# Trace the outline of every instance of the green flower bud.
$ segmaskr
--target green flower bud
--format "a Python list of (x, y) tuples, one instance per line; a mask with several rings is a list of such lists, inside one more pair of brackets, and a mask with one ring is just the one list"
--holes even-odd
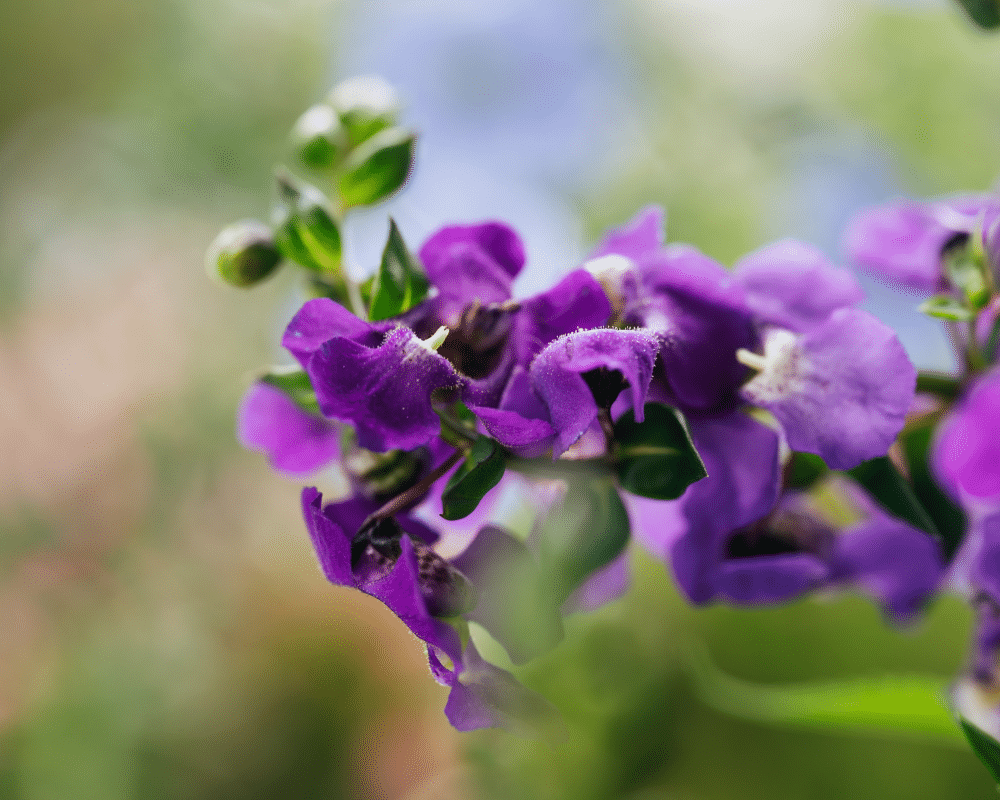
[(209, 274), (232, 286), (249, 287), (265, 279), (275, 272), (281, 261), (282, 254), (276, 246), (270, 227), (256, 220), (244, 220), (232, 224), (224, 228), (211, 243), (206, 254), (206, 268)]
[(316, 169), (325, 169), (335, 166), (343, 157), (348, 147), (347, 133), (337, 113), (329, 104), (317, 104), (308, 109), (296, 122), (291, 133), (292, 142), (300, 159), (307, 165)]
[(339, 183), (340, 196), (347, 207), (373, 205), (385, 200), (404, 185), (412, 169), (416, 136), (412, 131), (401, 128), (388, 128), (378, 133), (353, 150), (347, 158)]
[(380, 131), (395, 124), (400, 108), (400, 101), (395, 89), (381, 77), (371, 75), (356, 77), (343, 81), (335, 86), (328, 95), (328, 102), (336, 110), (347, 132), (350, 143), (355, 145), (365, 141)]
[(272, 215), (276, 244), (284, 256), (308, 269), (325, 273), (339, 273), (341, 262), (341, 240), (339, 228), (330, 211), (327, 199), (318, 189), (297, 179), (289, 173), (282, 171), (277, 174), (279, 201)]

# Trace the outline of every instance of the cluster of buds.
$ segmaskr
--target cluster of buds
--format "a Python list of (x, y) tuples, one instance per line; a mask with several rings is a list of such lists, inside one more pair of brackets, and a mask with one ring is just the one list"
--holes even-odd
[[(849, 255), (858, 263), (934, 295), (923, 309), (946, 320), (962, 353), (960, 376), (918, 375), (892, 329), (859, 307), (863, 292), (854, 277), (807, 243), (786, 239), (747, 255), (729, 270), (689, 245), (664, 243), (664, 213), (651, 207), (604, 237), (578, 267), (539, 295), (516, 298), (513, 285), (527, 258), (514, 229), (498, 220), (442, 227), (413, 252), (393, 221), (374, 277), (356, 285), (340, 266), (338, 222), (349, 207), (376, 202), (401, 186), (411, 165), (413, 137), (394, 127), (395, 104), (387, 91), (363, 95), (351, 81), (302, 117), (294, 132), (303, 163), (327, 173), (339, 197), (337, 205), (283, 173), (279, 178), (281, 201), (272, 229), (256, 222), (242, 251), (225, 231), (214, 254), (221, 271), (259, 274), (269, 232), (273, 255), (303, 266), (313, 293), (291, 320), (281, 341), (295, 363), (266, 373), (249, 388), (239, 411), (238, 436), (282, 473), (302, 479), (339, 464), (351, 493), (328, 503), (315, 487), (302, 491), (304, 521), (327, 579), (379, 598), (425, 643), (432, 675), (450, 688), (445, 713), (459, 730), (498, 726), (533, 730), (558, 714), (509, 672), (482, 659), (472, 639), (470, 622), (487, 630), (518, 665), (559, 643), (565, 614), (591, 609), (618, 596), (628, 586), (627, 546), (633, 538), (664, 562), (691, 603), (775, 604), (821, 590), (857, 589), (870, 595), (894, 624), (915, 618), (943, 586), (963, 586), (983, 609), (974, 675), (980, 683), (997, 684), (996, 652), (1000, 646), (1000, 565), (1000, 484), (1000, 446), (990, 433), (1000, 425), (1000, 373), (991, 370), (997, 354), (998, 197), (989, 196), (878, 209), (858, 218), (847, 235)], [(493, 517), (508, 489), (526, 499), (534, 522), (520, 536)]]

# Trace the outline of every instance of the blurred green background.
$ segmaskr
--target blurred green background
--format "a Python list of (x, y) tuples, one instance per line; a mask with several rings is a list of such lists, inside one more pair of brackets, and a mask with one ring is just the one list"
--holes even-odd
[[(963, 747), (929, 738), (789, 729), (726, 716), (700, 700), (685, 669), (692, 651), (705, 651), (728, 674), (763, 684), (911, 673), (950, 679), (964, 664), (970, 619), (961, 601), (945, 597), (910, 631), (891, 630), (857, 597), (816, 598), (778, 610), (691, 609), (679, 598), (667, 570), (637, 550), (633, 591), (596, 614), (571, 619), (565, 643), (520, 674), (562, 710), (571, 733), (565, 744), (530, 743), (496, 731), (456, 735), (441, 714), (446, 692), (431, 681), (418, 642), (379, 604), (324, 583), (298, 517), (298, 484), (276, 476), (233, 441), (233, 411), (254, 370), (276, 357), (280, 326), (297, 302), (291, 275), (283, 275), (251, 292), (223, 289), (205, 278), (202, 254), (218, 228), (234, 219), (268, 213), (272, 164), (286, 157), (285, 136), (298, 114), (353, 68), (380, 68), (378, 44), (422, 31), (424, 46), (398, 47), (385, 71), (453, 77), (451, 118), (416, 88), (404, 98), (426, 134), (413, 192), (443, 200), (423, 217), (401, 196), (400, 225), (416, 232), (504, 211), (512, 201), (567, 241), (525, 238), (539, 281), (571, 266), (604, 229), (654, 201), (668, 208), (668, 239), (692, 242), (725, 263), (781, 235), (798, 235), (836, 253), (838, 232), (854, 208), (899, 193), (926, 194), (985, 189), (1000, 171), (1000, 39), (979, 33), (949, 4), (682, 2), (554, 3), (523, 46), (492, 57), (489, 41), (510, 42), (518, 20), (433, 2), (351, 3), (326, 0), (86, 0), (16, 0), (0, 5), (0, 663), (0, 799), (237, 798), (881, 798), (995, 798), (987, 773)], [(919, 365), (948, 365), (942, 342), (911, 313), (914, 298), (895, 298), (870, 282), (873, 310), (896, 324)], [(496, 183), (494, 201), (473, 195), (490, 160), (526, 167), (518, 189)], [(536, 89), (538, 74), (564, 76), (535, 106), (516, 103)], [(541, 113), (565, 101), (579, 76), (589, 87), (562, 116)], [(591, 33), (564, 44), (584, 19)]]

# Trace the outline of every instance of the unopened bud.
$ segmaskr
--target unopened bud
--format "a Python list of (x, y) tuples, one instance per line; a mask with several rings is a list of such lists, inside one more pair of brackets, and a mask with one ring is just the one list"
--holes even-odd
[(291, 133), (292, 142), (302, 162), (316, 169), (324, 169), (334, 166), (343, 156), (348, 146), (346, 129), (342, 124), (336, 111), (329, 104), (317, 104), (308, 109), (296, 122)]
[(355, 77), (341, 82), (332, 89), (328, 97), (328, 102), (336, 111), (347, 132), (350, 144), (355, 145), (368, 139), (380, 131), (395, 124), (400, 108), (400, 100), (393, 86), (379, 76), (369, 75)]
[(281, 260), (281, 254), (276, 245), (270, 227), (256, 220), (244, 220), (227, 226), (218, 234), (209, 247), (206, 256), (206, 270), (229, 285), (240, 287), (249, 287), (269, 277), (277, 268)]

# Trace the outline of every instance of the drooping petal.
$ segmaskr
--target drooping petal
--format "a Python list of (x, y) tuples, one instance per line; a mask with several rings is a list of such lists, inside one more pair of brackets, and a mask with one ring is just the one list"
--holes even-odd
[(660, 206), (648, 206), (639, 212), (624, 226), (608, 231), (588, 258), (593, 259), (609, 255), (620, 255), (635, 261), (647, 254), (658, 249), (663, 245), (665, 212)]
[(321, 567), (327, 579), (335, 585), (357, 588), (357, 584), (351, 568), (350, 544), (353, 532), (348, 533), (323, 512), (322, 494), (314, 487), (305, 487), (302, 492), (301, 498), (304, 519)]
[(470, 406), (489, 434), (503, 445), (526, 457), (536, 457), (548, 449), (555, 436), (555, 430), (550, 423), (547, 407), (534, 391), (528, 371), (521, 367), (515, 367), (498, 408)]
[(598, 404), (584, 375), (598, 370), (619, 374), (631, 398), (636, 419), (640, 421), (659, 346), (659, 339), (649, 331), (636, 330), (600, 329), (578, 332), (561, 337), (544, 349), (532, 362), (529, 372), (533, 388), (548, 407), (549, 417), (556, 434), (554, 456), (558, 457), (588, 429), (598, 416)]
[(431, 405), (431, 393), (438, 389), (457, 387), (461, 380), (449, 362), (428, 348), (408, 329), (400, 327), (391, 331), (380, 345), (372, 347), (341, 337), (328, 340), (308, 360), (306, 368), (315, 389), (320, 409), (325, 416), (351, 423), (357, 429), (359, 445), (367, 449), (379, 452), (391, 449), (412, 449), (426, 443), (439, 432), (440, 423)]
[(339, 427), (325, 418), (305, 411), (280, 390), (262, 383), (255, 383), (244, 395), (237, 414), (237, 438), (245, 448), (266, 453), (270, 465), (278, 472), (294, 477), (304, 477), (314, 473), (334, 461), (339, 455)]
[(936, 474), (943, 484), (957, 496), (963, 497), (976, 504), (994, 506), (1000, 505), (1000, 369), (995, 369), (980, 378), (957, 404), (941, 425), (933, 451), (932, 462)]
[(836, 309), (854, 306), (863, 300), (863, 292), (856, 279), (848, 272), (834, 266), (821, 251), (805, 243), (789, 238), (763, 248), (741, 259), (734, 268), (736, 279), (747, 290), (747, 303), (760, 321), (800, 332), (823, 321)]
[(832, 558), (836, 580), (861, 586), (881, 604), (887, 616), (898, 622), (906, 622), (919, 612), (940, 583), (944, 569), (943, 559), (938, 545), (930, 536), (878, 510), (875, 515), (837, 536)]
[(586, 580), (563, 604), (563, 613), (588, 612), (593, 611), (623, 596), (630, 586), (631, 576), (629, 565), (629, 554), (627, 550), (618, 557), (602, 568), (590, 575)]
[(914, 395), (916, 372), (893, 331), (868, 313), (854, 309), (839, 309), (823, 324), (798, 337), (783, 329), (772, 329), (765, 335), (765, 368), (742, 388), (742, 396), (749, 402), (770, 410), (782, 425), (790, 448), (820, 455), (832, 469), (849, 469), (864, 460), (885, 454), (899, 432)]
[[(709, 602), (719, 594), (718, 571), (725, 555), (725, 543), (731, 533), (764, 517), (775, 507), (780, 487), (779, 438), (774, 430), (739, 412), (718, 418), (708, 419), (690, 418), (689, 423), (694, 443), (705, 464), (709, 476), (692, 484), (678, 500), (658, 502), (672, 511), (662, 516), (669, 523), (660, 530), (646, 530), (639, 536), (646, 545), (660, 537), (666, 545), (653, 547), (654, 554), (666, 549), (678, 584), (693, 603)], [(651, 514), (639, 520), (646, 527)]]

